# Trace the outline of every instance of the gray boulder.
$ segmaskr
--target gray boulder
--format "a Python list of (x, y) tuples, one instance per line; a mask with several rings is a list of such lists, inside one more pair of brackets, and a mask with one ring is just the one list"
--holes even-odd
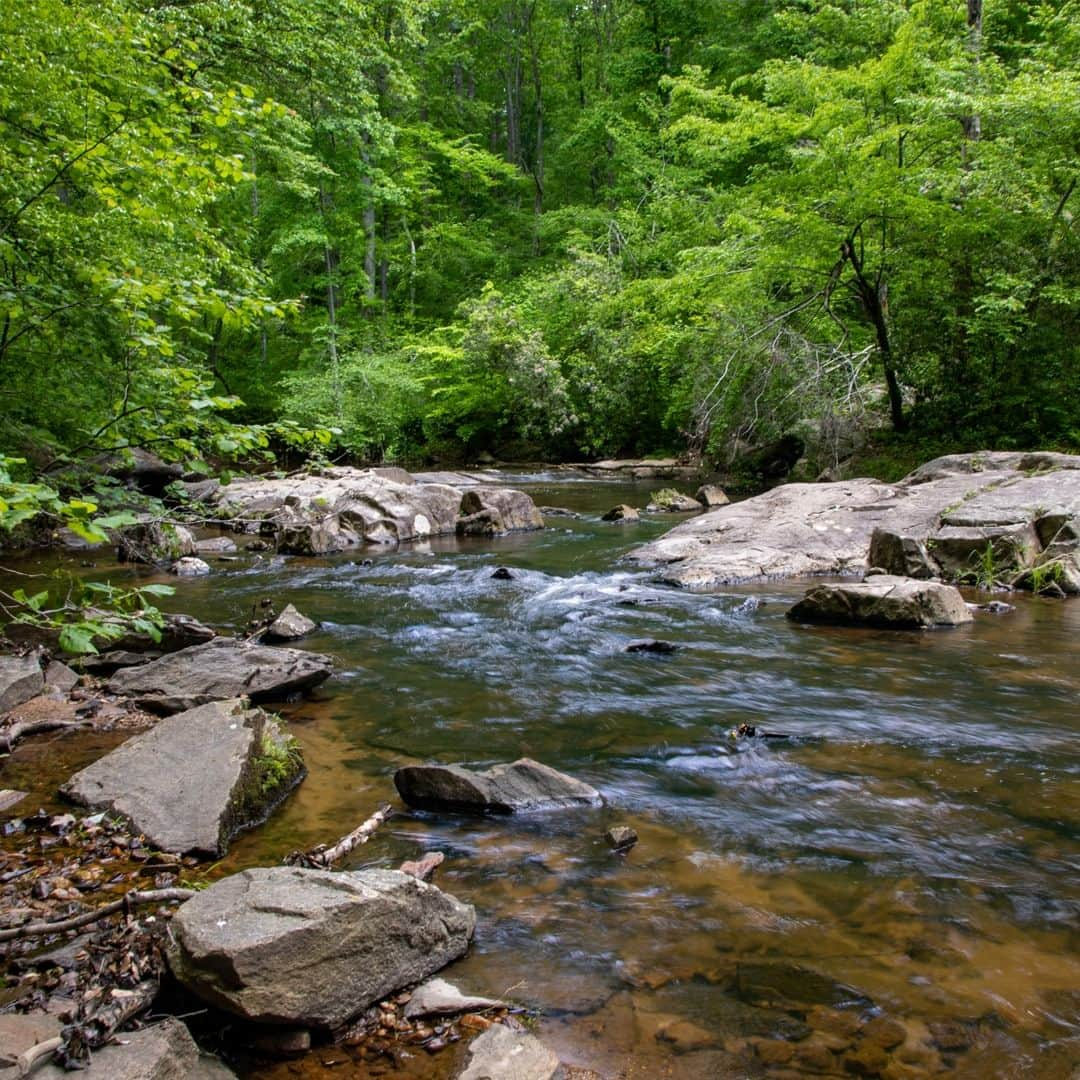
[(44, 682), (47, 689), (61, 695), (66, 694), (78, 684), (79, 676), (65, 664), (54, 659), (49, 663), (44, 672)]
[(254, 701), (281, 700), (294, 692), (308, 689), (327, 679), (333, 671), (333, 660), (323, 655), (294, 649), (255, 645), (227, 639), (217, 639), (161, 657), (148, 664), (120, 670), (109, 681), (108, 690), (133, 698), (139, 706), (153, 712), (171, 714), (211, 702), (247, 696)]
[(466, 1068), (459, 1075), (458, 1080), (557, 1080), (564, 1074), (558, 1056), (534, 1036), (525, 1032), (513, 1031), (501, 1024), (494, 1024), (470, 1043)]
[(204, 560), (193, 556), (187, 556), (177, 560), (169, 568), (171, 573), (183, 577), (204, 576), (210, 574), (211, 568)]
[[(166, 1018), (138, 1031), (122, 1033), (118, 1041), (95, 1050), (88, 1067), (77, 1074), (82, 1080), (231, 1080), (235, 1080), (235, 1074), (217, 1059), (201, 1053), (185, 1025), (173, 1017)], [(35, 1080), (70, 1080), (72, 1073), (52, 1064), (34, 1070)], [(5, 1073), (0, 1072), (0, 1080), (6, 1080)]]
[(265, 633), (266, 640), (287, 641), (300, 639), (313, 631), (317, 628), (317, 624), (302, 614), (290, 603), (282, 611), (268, 628)]
[(333, 872), (282, 866), (249, 870), (222, 879), (184, 904), (171, 921), (168, 960), (173, 973), (187, 988), (211, 1004), (257, 1023), (295, 1025), (326, 1030), (338, 1027), (372, 1003), (430, 975), (466, 952), (475, 927), (475, 910), (437, 888), (398, 871), (376, 870)]
[(238, 549), (236, 543), (230, 538), (225, 536), (218, 536), (197, 540), (195, 543), (196, 555), (213, 555), (234, 554)]
[(790, 620), (804, 622), (861, 625), (890, 628), (919, 629), (961, 625), (972, 621), (972, 616), (958, 590), (949, 585), (886, 575), (876, 575), (860, 583), (823, 584), (810, 589), (804, 598), (791, 608), (787, 614)]
[(680, 493), (672, 489), (664, 489), (652, 493), (650, 502), (645, 509), (649, 512), (699, 512), (702, 508), (702, 504), (695, 498)]
[(501, 520), (504, 531), (525, 531), (542, 529), (544, 525), (542, 516), (530, 497), (526, 493), (508, 488), (489, 486), (476, 486), (467, 490), (462, 497), (460, 505), (460, 515), (467, 516), (487, 511), (497, 514)]
[(183, 526), (147, 519), (137, 524), (125, 527), (118, 532), (118, 561), (151, 564), (172, 562), (195, 553), (195, 540), (193, 534)]
[(619, 504), (608, 511), (602, 516), (601, 520), (608, 522), (635, 522), (640, 520), (640, 516), (637, 509), (627, 504)]
[(821, 574), (843, 575), (879, 566), (893, 573), (922, 577), (942, 575), (961, 580), (981, 580), (991, 573), (995, 580), (1022, 585), (1031, 579), (1028, 572), (1078, 550), (1080, 538), (1080, 455), (1000, 453), (949, 456), (931, 461), (895, 485), (864, 478), (825, 484), (786, 484), (742, 502), (716, 508), (669, 531), (666, 535), (630, 554), (630, 561), (659, 567), (662, 581), (686, 587), (708, 588), (753, 579)]
[(723, 488), (715, 484), (707, 484), (699, 487), (695, 494), (696, 500), (708, 509), (729, 504), (730, 500)]
[(549, 810), (582, 805), (599, 805), (602, 800), (598, 791), (585, 783), (531, 759), (523, 758), (512, 763), (496, 765), (485, 771), (474, 771), (459, 765), (405, 766), (395, 773), (394, 782), (401, 797), (408, 805), (423, 809), (445, 809), (464, 812), (507, 814)]
[(0, 656), (0, 714), (6, 713), (40, 694), (44, 688), (45, 681), (38, 656), (34, 652), (23, 656)]
[(300, 752), (282, 732), (276, 718), (258, 709), (249, 709), (243, 700), (213, 702), (164, 719), (150, 730), (134, 737), (72, 777), (60, 790), (66, 798), (96, 811), (107, 810), (123, 815), (157, 849), (178, 854), (195, 854), (214, 857), (224, 854), (234, 834), (262, 820), (305, 774)]

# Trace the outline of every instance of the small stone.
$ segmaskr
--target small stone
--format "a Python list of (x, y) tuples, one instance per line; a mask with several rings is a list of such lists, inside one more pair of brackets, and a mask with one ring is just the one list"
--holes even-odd
[(639, 520), (640, 516), (637, 509), (626, 504), (621, 504), (614, 507), (608, 511), (602, 516), (601, 520), (608, 522), (635, 522)]
[(661, 1026), (656, 1035), (657, 1040), (669, 1043), (676, 1053), (687, 1053), (716, 1046), (720, 1040), (713, 1033), (698, 1025), (686, 1020), (675, 1020)]
[(764, 1065), (776, 1065), (785, 1064), (792, 1060), (795, 1049), (792, 1044), (781, 1040), (773, 1040), (763, 1039), (756, 1043), (756, 1052), (759, 1059)]
[(198, 555), (226, 555), (234, 553), (238, 550), (236, 544), (231, 538), (223, 536), (195, 541), (195, 550)]
[(654, 639), (638, 639), (630, 642), (624, 649), (626, 653), (646, 653), (664, 655), (676, 652), (680, 646), (670, 642)]
[(863, 1036), (866, 1041), (871, 1042), (887, 1050), (891, 1049), (903, 1043), (907, 1036), (907, 1032), (903, 1025), (887, 1017), (879, 1016), (868, 1022), (863, 1030)]
[(317, 624), (299, 612), (290, 602), (271, 624), (266, 631), (265, 635), (268, 640), (283, 641), (296, 640), (305, 636), (317, 628)]
[(462, 1027), (479, 1031), (484, 1031), (491, 1027), (494, 1021), (481, 1015), (474, 1013), (469, 1013), (461, 1017), (460, 1023)]
[(210, 574), (211, 570), (210, 566), (203, 560), (192, 556), (186, 556), (175, 561), (170, 567), (170, 572), (178, 576), (204, 576)]
[(973, 1044), (973, 1032), (971, 1026), (956, 1020), (932, 1021), (928, 1026), (932, 1042), (939, 1050), (956, 1052), (967, 1050)]
[[(474, 1040), (469, 1048), (469, 1063), (459, 1080), (492, 1080), (496, 1078), (519, 1080), (553, 1080), (561, 1071), (559, 1059), (550, 1049), (532, 1035), (513, 1031), (501, 1024), (494, 1024)], [(426, 1048), (432, 1049), (430, 1042)]]
[(854, 1013), (831, 1009), (817, 1004), (806, 1013), (806, 1022), (815, 1030), (850, 1039), (859, 1031), (861, 1024), (859, 1017)]
[(976, 605), (976, 610), (985, 613), (995, 615), (1002, 615), (1010, 613), (1015, 610), (1015, 606), (1005, 602), (997, 600), (993, 600), (981, 605)]
[(482, 997), (466, 995), (450, 982), (440, 978), (433, 978), (422, 984), (413, 991), (412, 997), (405, 1007), (405, 1016), (409, 1019), (423, 1017), (452, 1015), (462, 1013), (474, 1013), (479, 1009), (497, 1008), (503, 1004), (499, 1000)]
[(809, 1042), (798, 1046), (795, 1052), (795, 1059), (802, 1067), (820, 1072), (829, 1072), (833, 1070), (836, 1060), (834, 1056), (824, 1045), (814, 1042)]
[(874, 1043), (864, 1042), (854, 1051), (846, 1056), (844, 1060), (844, 1067), (846, 1071), (855, 1075), (868, 1077), (877, 1076), (887, 1066), (889, 1059), (884, 1049)]
[(617, 851), (626, 851), (633, 847), (638, 841), (638, 835), (633, 828), (626, 826), (616, 826), (607, 830), (605, 837), (610, 847)]
[(514, 576), (510, 569), (504, 566), (501, 566), (496, 568), (490, 576), (492, 579), (499, 580), (512, 580)]

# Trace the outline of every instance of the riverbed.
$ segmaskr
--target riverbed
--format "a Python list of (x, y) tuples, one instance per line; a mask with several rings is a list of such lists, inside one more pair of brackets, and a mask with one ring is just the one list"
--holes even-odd
[[(467, 991), (513, 999), (535, 1013), (535, 1031), (567, 1062), (607, 1077), (718, 1077), (750, 1039), (795, 1033), (787, 1024), (816, 1005), (897, 1019), (927, 1052), (909, 1075), (1068, 1077), (1080, 1064), (1080, 748), (1080, 603), (1009, 595), (1017, 610), (950, 631), (916, 633), (800, 627), (783, 617), (807, 583), (755, 583), (702, 594), (673, 590), (619, 561), (685, 515), (648, 515), (638, 524), (606, 524), (599, 515), (619, 501), (644, 506), (650, 486), (538, 473), (512, 477), (539, 505), (564, 507), (580, 516), (546, 516), (546, 530), (494, 540), (443, 541), (322, 558), (262, 556), (215, 564), (210, 578), (181, 580), (167, 605), (225, 630), (241, 629), (263, 598), (294, 605), (322, 625), (302, 646), (334, 655), (338, 674), (313, 698), (283, 708), (305, 752), (310, 776), (269, 823), (239, 839), (216, 873), (280, 860), (287, 851), (338, 837), (395, 795), (391, 777), (399, 765), (428, 761), (488, 764), (529, 755), (588, 782), (604, 793), (606, 807), (529, 817), (476, 819), (401, 810), (347, 866), (393, 866), (433, 849), (447, 854), (436, 883), (476, 907), (479, 925), (471, 955), (444, 973)], [(255, 1076), (444, 1076), (453, 1053), (367, 1065), (336, 1047), (291, 1064), (251, 1066)], [(631, 825), (641, 840), (627, 855), (612, 854), (602, 834), (614, 824)], [(627, 643), (648, 636), (680, 646), (671, 656), (624, 652)], [(7, 765), (5, 786), (24, 784), (35, 752), (27, 747)], [(692, 1047), (662, 1034), (684, 1020), (703, 1034)], [(107, 572), (112, 581), (167, 579), (127, 568)], [(948, 1050), (929, 1027), (954, 1022), (959, 1033)], [(787, 739), (733, 738), (742, 723)], [(821, 1075), (795, 1058), (782, 1064), (789, 1074)], [(752, 984), (764, 968), (771, 1000)], [(509, 581), (491, 577), (498, 565), (512, 570)]]

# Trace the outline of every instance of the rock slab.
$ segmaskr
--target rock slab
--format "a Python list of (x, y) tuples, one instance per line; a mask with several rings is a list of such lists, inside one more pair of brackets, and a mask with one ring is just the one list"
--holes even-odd
[(156, 713), (171, 714), (212, 702), (246, 696), (255, 701), (280, 700), (294, 692), (309, 689), (329, 677), (333, 669), (333, 661), (325, 655), (293, 649), (248, 644), (233, 640), (215, 639), (209, 642), (177, 651), (148, 664), (119, 671), (109, 680), (108, 689), (112, 692), (132, 697), (140, 707)]
[(534, 1036), (524, 1032), (513, 1031), (500, 1024), (494, 1024), (470, 1044), (468, 1064), (457, 1080), (557, 1080), (563, 1073), (558, 1056)]
[(0, 714), (10, 711), (41, 693), (44, 688), (44, 678), (38, 657), (34, 653), (23, 656), (0, 656)]
[(178, 980), (207, 1002), (257, 1023), (294, 1025), (329, 1030), (340, 1026), (368, 1005), (439, 970), (465, 952), (475, 928), (475, 910), (437, 888), (398, 871), (378, 870), (335, 872), (281, 866), (248, 870), (223, 879), (185, 903), (171, 921), (168, 961)]
[[(785, 484), (753, 498), (711, 510), (630, 554), (629, 560), (659, 568), (660, 580), (683, 587), (706, 588), (761, 578), (861, 573), (874, 564), (891, 573), (919, 577), (976, 578), (989, 561), (1000, 575), (1022, 587), (1034, 588), (1050, 574), (1060, 593), (1080, 592), (1080, 455), (1041, 453), (985, 452), (934, 459), (894, 485), (867, 478), (821, 484)], [(1045, 566), (1048, 571), (1031, 577), (1032, 570)], [(875, 530), (880, 530), (871, 555), (870, 549)]]
[(523, 758), (512, 763), (496, 765), (485, 771), (474, 771), (459, 765), (406, 766), (395, 772), (394, 781), (400, 796), (408, 805), (423, 809), (442, 809), (475, 813), (507, 814), (542, 811), (584, 805), (599, 805), (602, 801), (599, 792), (589, 785), (532, 759)]
[(802, 599), (788, 611), (787, 616), (793, 621), (906, 629), (928, 629), (961, 625), (972, 622), (973, 617), (958, 590), (949, 585), (889, 575), (875, 575), (860, 583), (821, 584), (810, 589)]
[[(108, 810), (123, 815), (156, 848), (170, 853), (221, 856), (235, 833), (261, 819), (303, 773), (299, 752), (289, 750), (275, 718), (258, 709), (249, 709), (241, 699), (208, 704), (164, 719), (150, 730), (132, 738), (73, 777), (60, 789), (64, 796), (95, 811)], [(284, 764), (280, 770), (268, 771), (265, 764), (267, 751), (272, 745)]]

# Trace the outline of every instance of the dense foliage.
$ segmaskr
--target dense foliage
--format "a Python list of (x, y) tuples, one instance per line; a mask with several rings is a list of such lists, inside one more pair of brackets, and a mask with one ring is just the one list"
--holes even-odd
[(983, 7), (981, 0), (473, 0), (0, 0), (0, 385), (7, 422), (0, 451), (28, 458), (18, 482), (98, 452), (142, 444), (192, 465), (338, 436), (344, 449), (366, 457), (501, 453), (569, 455), (697, 449), (720, 455), (737, 438), (758, 443), (792, 431), (834, 442), (875, 425), (984, 445), (1080, 444), (1080, 256), (1074, 218), (1080, 142), (1080, 6), (1073, 0)]

